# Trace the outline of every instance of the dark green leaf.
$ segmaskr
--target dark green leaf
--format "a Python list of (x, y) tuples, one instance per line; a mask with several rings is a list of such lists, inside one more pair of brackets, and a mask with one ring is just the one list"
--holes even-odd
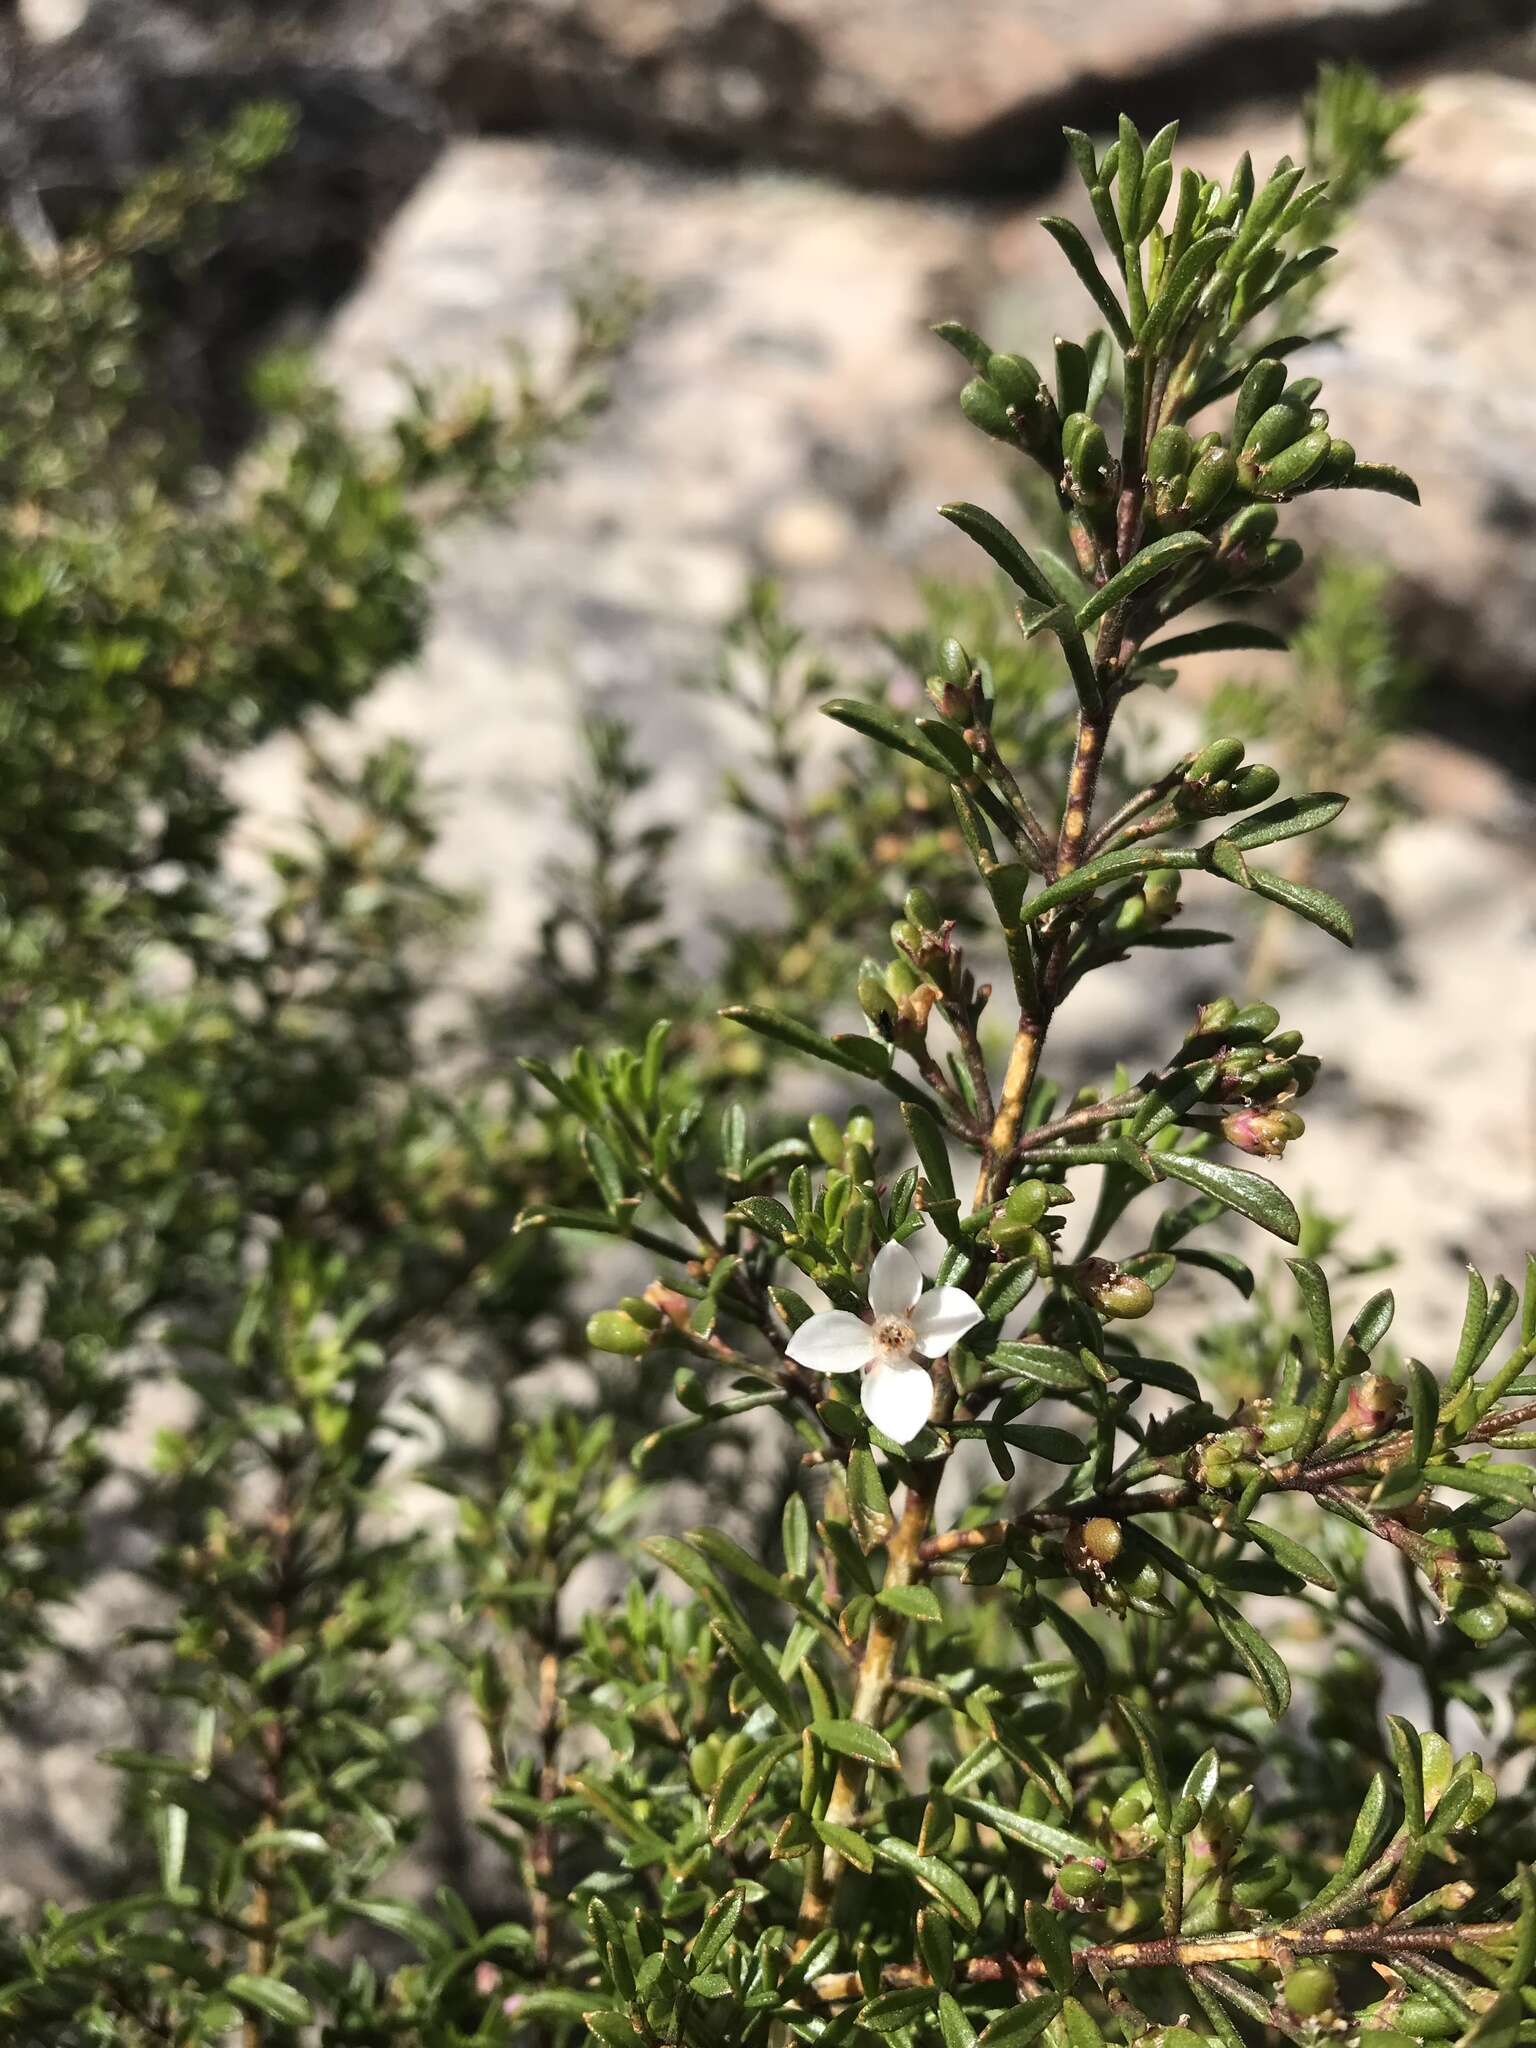
[(970, 1932), (974, 1933), (980, 1924), (981, 1906), (974, 1893), (962, 1877), (936, 1856), (921, 1854), (913, 1845), (892, 1836), (874, 1845), (876, 1856), (911, 1876)]
[(1354, 944), (1354, 926), (1350, 914), (1336, 899), (1319, 889), (1292, 881), (1263, 869), (1252, 869), (1249, 873), (1250, 886), (1260, 895), (1289, 909), (1346, 945)]
[(883, 1769), (894, 1770), (900, 1767), (899, 1753), (885, 1737), (863, 1723), (845, 1719), (818, 1719), (811, 1723), (811, 1734), (828, 1750)]
[(1089, 598), (1075, 616), (1079, 629), (1085, 628), (1159, 575), (1193, 555), (1209, 552), (1211, 543), (1205, 536), (1188, 532), (1169, 534), (1147, 545)]
[(1073, 223), (1063, 217), (1044, 217), (1041, 224), (1061, 248), (1102, 314), (1123, 349), (1133, 346), (1134, 338), (1129, 321), (1115, 294), (1105, 279), (1083, 234)]
[(1336, 1580), (1325, 1564), (1304, 1544), (1276, 1529), (1250, 1519), (1243, 1526), (1243, 1533), (1254, 1541), (1288, 1572), (1326, 1591), (1336, 1591)]
[(1160, 664), (1213, 652), (1260, 651), (1285, 651), (1288, 643), (1283, 636), (1266, 628), (1243, 621), (1231, 621), (1211, 625), (1141, 647), (1136, 658), (1137, 665)]
[(1183, 1154), (1169, 1152), (1152, 1155), (1154, 1164), (1161, 1173), (1207, 1193), (1226, 1206), (1291, 1243), (1299, 1241), (1301, 1220), (1289, 1198), (1273, 1183), (1245, 1169)]
[(223, 1988), (228, 1995), (242, 2005), (282, 2024), (293, 2026), (308, 2025), (312, 2018), (309, 2001), (303, 1994), (280, 1979), (246, 1972), (239, 1972), (226, 1980)]
[(950, 780), (954, 772), (951, 765), (930, 741), (905, 721), (882, 707), (861, 699), (834, 699), (821, 706), (824, 715), (889, 749), (903, 754)]
[(1281, 801), (1230, 826), (1224, 836), (1244, 852), (1317, 831), (1332, 822), (1342, 812), (1348, 798), (1328, 791)]
[(993, 1801), (959, 1793), (953, 1794), (956, 1810), (1043, 1857), (1058, 1862), (1091, 1857), (1098, 1853), (1090, 1841), (1070, 1831), (1036, 1819)]
[(708, 1811), (708, 1826), (711, 1839), (718, 1844), (726, 1840), (745, 1817), (760, 1794), (774, 1768), (799, 1747), (799, 1735), (787, 1734), (748, 1748), (733, 1759), (715, 1786)]

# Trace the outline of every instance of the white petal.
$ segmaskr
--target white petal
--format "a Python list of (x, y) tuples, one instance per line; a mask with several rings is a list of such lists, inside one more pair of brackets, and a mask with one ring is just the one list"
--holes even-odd
[(916, 1302), (922, 1287), (922, 1273), (914, 1256), (902, 1245), (893, 1242), (885, 1245), (875, 1257), (870, 1274), (868, 1295), (870, 1306), (876, 1317), (905, 1317)]
[(869, 1362), (873, 1354), (872, 1334), (869, 1326), (858, 1316), (846, 1311), (832, 1310), (812, 1314), (792, 1335), (786, 1348), (788, 1357), (811, 1371), (832, 1374), (847, 1374), (861, 1371)]
[(880, 1361), (865, 1376), (862, 1388), (862, 1405), (871, 1422), (893, 1441), (903, 1445), (916, 1437), (929, 1419), (933, 1398), (933, 1384), (926, 1368), (915, 1362)]
[(941, 1285), (926, 1292), (911, 1311), (910, 1320), (918, 1349), (928, 1358), (940, 1358), (968, 1331), (985, 1318), (984, 1314), (973, 1297), (957, 1287)]

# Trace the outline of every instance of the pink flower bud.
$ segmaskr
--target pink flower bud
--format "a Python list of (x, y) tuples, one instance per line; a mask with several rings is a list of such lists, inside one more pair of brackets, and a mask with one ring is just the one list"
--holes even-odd
[(1300, 1115), (1290, 1110), (1250, 1108), (1234, 1112), (1223, 1118), (1221, 1128), (1226, 1141), (1238, 1149), (1255, 1156), (1276, 1157), (1283, 1155), (1288, 1142), (1302, 1135), (1306, 1126)]

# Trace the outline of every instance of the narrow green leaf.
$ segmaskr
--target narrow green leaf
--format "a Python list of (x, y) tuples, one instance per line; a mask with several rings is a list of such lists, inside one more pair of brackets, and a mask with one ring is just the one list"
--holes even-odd
[(1250, 1519), (1244, 1524), (1243, 1533), (1252, 1539), (1286, 1570), (1298, 1577), (1326, 1591), (1336, 1591), (1336, 1580), (1325, 1564), (1306, 1546), (1294, 1538), (1265, 1524)]
[(301, 2026), (311, 2023), (312, 2013), (308, 1999), (298, 1990), (279, 1979), (246, 1972), (239, 1972), (226, 1979), (223, 1989), (239, 2004), (288, 2026)]
[(1300, 1235), (1300, 1218), (1288, 1197), (1275, 1184), (1248, 1170), (1183, 1154), (1170, 1152), (1151, 1155), (1158, 1172), (1196, 1188), (1287, 1241), (1296, 1244)]
[(823, 1747), (838, 1754), (884, 1769), (895, 1770), (900, 1768), (900, 1754), (885, 1737), (861, 1722), (845, 1719), (819, 1719), (811, 1722), (811, 1733)]
[(876, 1597), (879, 1605), (905, 1618), (927, 1623), (937, 1623), (943, 1620), (943, 1610), (936, 1593), (928, 1586), (897, 1586), (883, 1587)]
[(1087, 1839), (1070, 1831), (1036, 1819), (993, 1801), (962, 1793), (952, 1793), (956, 1810), (1043, 1857), (1058, 1862), (1091, 1857), (1099, 1853)]
[(1081, 630), (1156, 577), (1192, 555), (1208, 552), (1211, 544), (1207, 537), (1190, 531), (1165, 536), (1140, 550), (1122, 569), (1095, 592), (1076, 614), (1076, 623)]
[(754, 1805), (775, 1767), (799, 1747), (798, 1734), (786, 1734), (747, 1749), (733, 1759), (715, 1786), (708, 1809), (707, 1822), (710, 1839), (718, 1845), (728, 1839)]
[(867, 1874), (874, 1868), (875, 1848), (860, 1834), (852, 1829), (813, 1817), (813, 1825), (819, 1838), (846, 1862)]
[(454, 1937), (448, 1928), (420, 1907), (403, 1901), (380, 1899), (359, 1899), (348, 1902), (348, 1912), (409, 1942), (425, 1956), (439, 1958), (449, 1953), (455, 1946)]
[(1360, 489), (1391, 495), (1415, 506), (1420, 504), (1419, 490), (1413, 479), (1400, 469), (1392, 465), (1357, 461), (1336, 488)]
[(1245, 651), (1284, 651), (1289, 644), (1283, 635), (1242, 620), (1215, 624), (1143, 646), (1138, 651), (1135, 665), (1162, 664), (1204, 654)]
[(1099, 268), (1093, 253), (1081, 231), (1070, 221), (1061, 217), (1044, 217), (1040, 223), (1058, 244), (1104, 317), (1122, 348), (1131, 348), (1135, 338), (1126, 314)]
[(940, 514), (972, 539), (1018, 586), (1039, 603), (1054, 608), (1059, 599), (1049, 578), (1014, 535), (991, 512), (967, 502), (954, 502), (939, 507)]
[(946, 1991), (940, 1995), (938, 2013), (940, 2030), (944, 2048), (977, 2048), (977, 2036), (964, 2012), (952, 1994)]
[(910, 1987), (883, 1992), (865, 2001), (858, 2013), (859, 2027), (878, 2034), (888, 2034), (907, 2029), (913, 2022), (932, 2008), (935, 1994), (928, 1988)]
[(1347, 797), (1333, 792), (1317, 792), (1302, 797), (1283, 800), (1230, 826), (1223, 835), (1243, 852), (1311, 833), (1324, 828), (1340, 814), (1348, 801)]
[(1139, 1755), (1157, 1818), (1165, 1830), (1172, 1825), (1172, 1800), (1160, 1745), (1151, 1723), (1141, 1708), (1125, 1698), (1116, 1697), (1114, 1706), (1130, 1733)]
[(876, 1856), (911, 1876), (970, 1932), (974, 1933), (981, 1923), (981, 1903), (964, 1879), (936, 1856), (922, 1854), (912, 1845), (896, 1837), (891, 1837), (874, 1844)]
[(1058, 1994), (1033, 1998), (1011, 2009), (989, 2024), (980, 2038), (980, 2048), (1027, 2048), (1050, 2024), (1060, 2010), (1061, 1999)]
[(1333, 1367), (1335, 1356), (1331, 1300), (1327, 1278), (1321, 1267), (1312, 1259), (1298, 1258), (1286, 1262), (1296, 1280), (1310, 1326), (1315, 1360), (1320, 1370), (1327, 1372)]
[(1053, 1988), (1060, 1993), (1069, 1992), (1075, 1978), (1070, 1942), (1061, 1918), (1042, 1903), (1030, 1900), (1025, 1907), (1026, 1939), (1044, 1965)]
[(1251, 869), (1249, 877), (1252, 889), (1267, 899), (1280, 904), (1348, 946), (1353, 946), (1355, 933), (1352, 917), (1343, 905), (1325, 891), (1293, 881), (1264, 869)]
[(1421, 1748), (1418, 1733), (1404, 1717), (1388, 1714), (1386, 1721), (1390, 1754), (1397, 1774), (1405, 1809), (1405, 1821), (1410, 1835), (1417, 1837), (1423, 1832), (1426, 1820), (1425, 1796)]
[(850, 1454), (847, 1477), (847, 1492), (851, 1524), (861, 1549), (866, 1555), (886, 1541), (895, 1525), (890, 1502), (873, 1455), (867, 1447), (859, 1445)]
[(1413, 1438), (1413, 1462), (1421, 1468), (1431, 1459), (1439, 1416), (1439, 1387), (1434, 1377), (1419, 1360), (1409, 1360), (1407, 1372), (1407, 1398)]
[(889, 749), (903, 754), (951, 780), (955, 771), (933, 743), (902, 719), (880, 706), (866, 700), (841, 698), (831, 700), (820, 707), (824, 715)]
[(1269, 1641), (1226, 1601), (1217, 1599), (1207, 1601), (1207, 1607), (1222, 1634), (1241, 1660), (1258, 1690), (1271, 1719), (1279, 1720), (1290, 1704), (1291, 1686), (1288, 1669)]

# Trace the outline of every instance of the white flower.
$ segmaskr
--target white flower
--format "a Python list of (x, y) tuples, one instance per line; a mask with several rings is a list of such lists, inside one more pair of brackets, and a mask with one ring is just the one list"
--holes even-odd
[(863, 1372), (862, 1405), (872, 1424), (900, 1445), (911, 1441), (928, 1422), (933, 1396), (932, 1379), (922, 1359), (938, 1359), (984, 1317), (974, 1298), (955, 1286), (940, 1286), (923, 1293), (923, 1277), (915, 1257), (901, 1245), (890, 1242), (879, 1251), (871, 1268), (868, 1294), (872, 1323), (841, 1309), (812, 1314), (794, 1333), (787, 1348), (789, 1358), (810, 1370), (835, 1375)]

